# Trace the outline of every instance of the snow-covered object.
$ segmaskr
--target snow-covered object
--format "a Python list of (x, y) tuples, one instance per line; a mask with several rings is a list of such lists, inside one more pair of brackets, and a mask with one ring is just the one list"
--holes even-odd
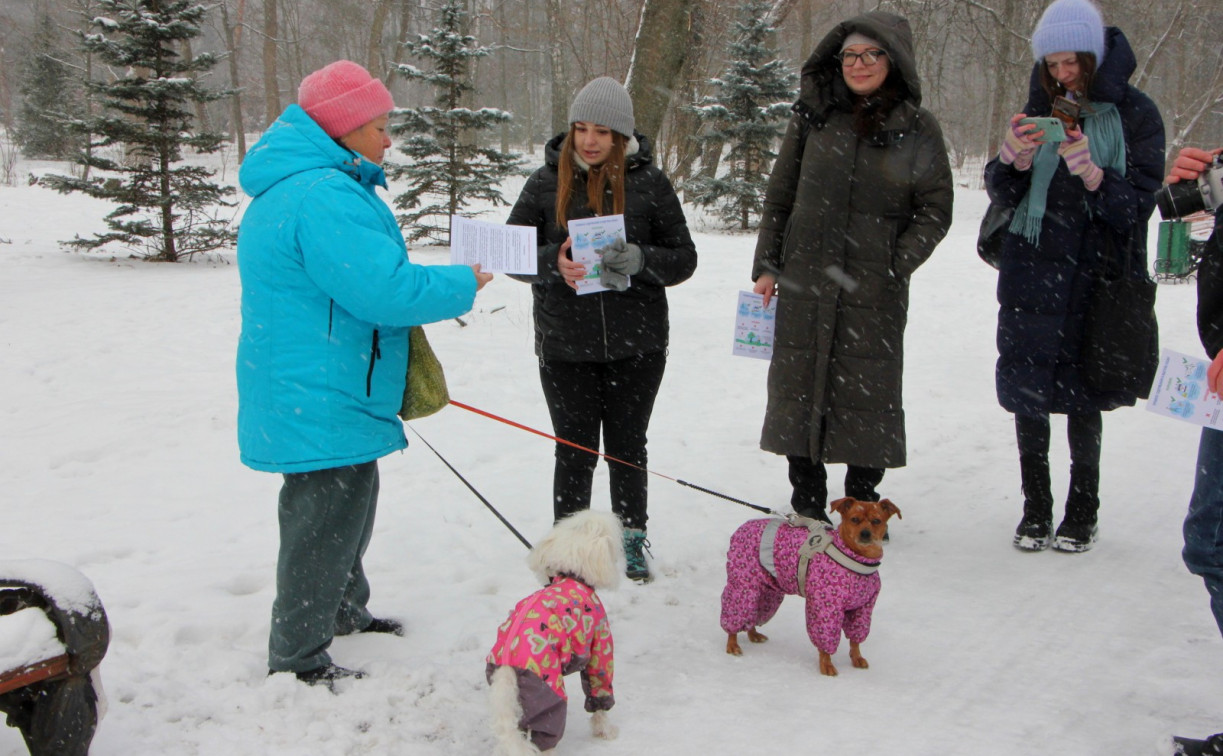
[(81, 573), (68, 565), (48, 560), (25, 559), (21, 560), (0, 560), (0, 588), (29, 588), (37, 597), (30, 607), (1, 618), (6, 621), (0, 632), (0, 657), (4, 657), (11, 623), (15, 632), (19, 623), (26, 629), (42, 634), (41, 625), (27, 619), (12, 619), (31, 612), (44, 614), (61, 646), (59, 653), (67, 652), (70, 657), (69, 673), (82, 676), (98, 665), (105, 654), (109, 641), (109, 627), (105, 612), (91, 582)]
[(26, 608), (9, 615), (0, 615), (0, 671), (20, 668), (64, 654), (66, 650), (63, 644), (58, 640), (55, 626), (40, 609)]

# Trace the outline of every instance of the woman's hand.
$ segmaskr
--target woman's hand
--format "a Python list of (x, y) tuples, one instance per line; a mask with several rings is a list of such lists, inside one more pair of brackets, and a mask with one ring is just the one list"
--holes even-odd
[(1088, 191), (1094, 191), (1099, 188), (1103, 178), (1103, 170), (1091, 160), (1088, 136), (1076, 128), (1066, 128), (1067, 139), (1059, 145), (1058, 152), (1064, 160), (1070, 173), (1080, 177)]
[(471, 266), (476, 279), (477, 287), (477, 291), (479, 291), (489, 282), (493, 279), (493, 273), (484, 273), (481, 269), (481, 264), (477, 263)]
[(763, 296), (763, 306), (767, 308), (771, 300), (776, 294), (777, 288), (776, 279), (773, 275), (765, 273), (759, 276), (753, 289), (754, 293), (758, 294)]
[(1223, 351), (1220, 351), (1214, 359), (1208, 369), (1207, 376), (1207, 387), (1210, 392), (1218, 395), (1223, 396)]
[(1023, 112), (1012, 116), (1009, 127), (1004, 135), (1004, 140), (999, 152), (999, 157), (1002, 163), (1012, 165), (1019, 170), (1029, 170), (1034, 154), (1040, 143), (1037, 138), (1043, 135), (1043, 131), (1034, 133), (1037, 128), (1035, 124), (1022, 124), (1018, 122), (1027, 116)]
[(572, 245), (572, 238), (566, 238), (558, 252), (558, 270), (568, 286), (577, 292), (577, 282), (585, 277), (586, 273), (585, 266), (570, 259), (568, 253)]

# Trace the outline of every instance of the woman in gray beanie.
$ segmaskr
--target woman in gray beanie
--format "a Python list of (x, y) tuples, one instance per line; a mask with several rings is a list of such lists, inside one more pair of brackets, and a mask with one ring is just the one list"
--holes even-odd
[[(534, 300), (535, 352), (539, 358), (541, 383), (557, 438), (597, 450), (601, 432), (609, 464), (611, 507), (623, 524), (628, 578), (647, 582), (651, 576), (645, 559), (647, 510), (646, 431), (665, 367), (669, 325), (665, 288), (687, 281), (696, 268), (697, 256), (678, 197), (664, 173), (652, 163), (649, 140), (634, 131), (632, 98), (618, 81), (603, 76), (588, 83), (570, 104), (568, 131), (553, 138), (545, 147), (545, 164), (529, 178), (508, 219), (509, 224), (536, 227), (539, 258), (536, 276), (511, 276), (532, 284)], [(577, 284), (588, 271), (570, 257), (569, 220), (623, 214), (627, 243), (602, 255), (600, 279), (605, 291), (578, 296)], [(590, 506), (593, 475), (599, 457), (560, 442), (556, 445), (552, 503), (556, 520)]]
[[(1097, 387), (1085, 378), (1082, 368), (1085, 321), (1097, 270), (1106, 261), (1119, 266), (1127, 255), (1132, 275), (1146, 277), (1146, 227), (1163, 174), (1165, 137), (1161, 116), (1151, 99), (1128, 83), (1137, 61), (1122, 31), (1103, 25), (1099, 10), (1088, 0), (1057, 0), (1046, 9), (1032, 36), (1033, 65), (1027, 102), (1005, 130), (1000, 152), (985, 168), (985, 183), (992, 204), (1014, 209), (1013, 221), (1005, 234), (999, 263), (996, 388), (1001, 407), (1014, 414), (1024, 506), (1012, 543), (1022, 551), (1088, 551), (1096, 541), (1103, 412), (1135, 404), (1140, 392)], [(1054, 532), (1049, 457), (1052, 414), (1066, 414), (1071, 478), (1062, 521)], [(1049, 115), (1058, 95), (1078, 102), (1080, 117), (1062, 142), (1047, 141), (1023, 117)], [(1150, 344), (1152, 362), (1157, 346)]]

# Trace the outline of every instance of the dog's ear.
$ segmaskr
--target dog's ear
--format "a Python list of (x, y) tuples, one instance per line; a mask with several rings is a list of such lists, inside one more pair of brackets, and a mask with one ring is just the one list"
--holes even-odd
[(834, 501), (829, 504), (829, 509), (842, 515), (843, 516), (849, 509), (856, 500), (850, 497), (846, 497)]
[(903, 519), (899, 508), (892, 502), (888, 499), (882, 499), (879, 503), (882, 510), (889, 518), (893, 515), (900, 519)]

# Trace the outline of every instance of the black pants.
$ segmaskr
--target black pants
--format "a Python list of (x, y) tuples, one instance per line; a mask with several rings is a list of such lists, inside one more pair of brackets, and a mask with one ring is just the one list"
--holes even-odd
[[(612, 509), (626, 528), (646, 529), (647, 516), (647, 472), (646, 433), (666, 363), (666, 352), (657, 352), (607, 363), (540, 360), (541, 383), (556, 437), (593, 449), (598, 449), (601, 429), (604, 454), (637, 466), (633, 467), (608, 461)], [(559, 442), (556, 446), (553, 492), (556, 520), (590, 507), (593, 476), (599, 457)]]
[[(1069, 415), (1067, 432), (1072, 466), (1099, 468), (1102, 433), (1102, 414), (1098, 412)], [(1050, 415), (1016, 415), (1015, 419), (1017, 442), (1021, 458), (1028, 456), (1047, 457), (1050, 445)]]
[[(801, 515), (826, 519), (827, 491), (827, 472), (824, 464), (807, 457), (787, 456), (789, 464), (789, 478), (793, 488), (791, 504), (795, 512)], [(885, 469), (848, 465), (844, 485), (845, 496), (864, 501), (878, 501), (880, 497), (875, 488), (884, 478)]]

